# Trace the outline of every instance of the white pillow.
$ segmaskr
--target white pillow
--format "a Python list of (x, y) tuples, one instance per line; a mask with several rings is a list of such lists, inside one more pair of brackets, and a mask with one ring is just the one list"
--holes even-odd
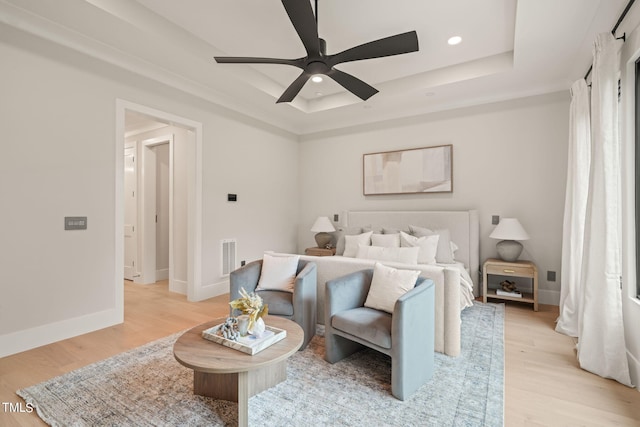
[(355, 257), (357, 254), (359, 244), (360, 245), (371, 246), (371, 236), (374, 232), (370, 231), (357, 235), (345, 235), (345, 248), (342, 256), (349, 257)]
[(410, 225), (409, 228), (412, 235), (417, 237), (430, 236), (436, 234), (440, 236), (436, 256), (436, 261), (439, 263), (454, 263), (454, 256), (451, 250), (450, 242), (451, 244), (450, 233), (448, 229), (441, 229), (433, 230), (426, 228)]
[(355, 235), (360, 234), (364, 231), (362, 227), (351, 227), (345, 228), (341, 227), (336, 231), (333, 234), (336, 241), (336, 255), (343, 255), (345, 248), (345, 235)]
[(300, 255), (293, 255), (279, 256), (264, 254), (262, 267), (258, 285), (255, 290), (276, 290), (280, 291), (293, 292), (294, 289), (296, 273)]
[(419, 247), (391, 247), (371, 246), (359, 245), (358, 251), (356, 255), (356, 258), (368, 259), (380, 261), (387, 261), (415, 265), (418, 263)]
[(371, 239), (371, 246), (394, 247), (400, 247), (400, 233), (395, 233), (393, 234), (372, 234)]
[(384, 311), (389, 313), (393, 313), (395, 302), (403, 295), (414, 287), (421, 271), (407, 270), (402, 270), (388, 267), (376, 262), (374, 269), (371, 285), (364, 306), (370, 308)]
[(430, 236), (416, 237), (403, 232), (401, 232), (401, 247), (418, 247), (419, 250), (417, 262), (420, 264), (434, 264), (436, 261), (436, 256), (439, 238), (440, 236), (436, 234)]

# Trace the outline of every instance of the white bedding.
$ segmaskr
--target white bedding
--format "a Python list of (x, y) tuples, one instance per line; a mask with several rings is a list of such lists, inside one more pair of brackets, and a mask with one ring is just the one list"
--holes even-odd
[(473, 291), (474, 289), (473, 282), (471, 278), (468, 270), (462, 262), (457, 262), (454, 264), (435, 264), (442, 267), (457, 268), (460, 272), (460, 310), (462, 310), (473, 305), (474, 297)]

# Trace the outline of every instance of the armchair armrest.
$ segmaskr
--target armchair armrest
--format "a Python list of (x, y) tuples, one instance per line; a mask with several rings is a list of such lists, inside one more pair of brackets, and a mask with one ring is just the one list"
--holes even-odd
[[(397, 390), (413, 390), (433, 375), (434, 365), (435, 325), (435, 283), (427, 278), (424, 282), (405, 294), (397, 300), (392, 317), (392, 363), (397, 373), (392, 375), (392, 387)], [(398, 391), (402, 400), (405, 391)]]
[(346, 310), (363, 306), (368, 294), (370, 288), (373, 275), (373, 269), (368, 269), (355, 272), (326, 282), (325, 295), (325, 324), (330, 321), (333, 314)]
[(302, 261), (306, 263), (299, 272), (296, 277), (294, 287), (292, 298), (294, 307), (293, 320), (301, 326), (305, 333), (305, 338), (301, 349), (305, 348), (315, 334), (317, 321), (317, 304), (316, 300), (317, 290), (317, 267), (315, 263)]
[(311, 298), (315, 301), (316, 288), (317, 284), (317, 268), (315, 263), (311, 262), (307, 262), (300, 272), (296, 276), (293, 293), (294, 305), (298, 302)]

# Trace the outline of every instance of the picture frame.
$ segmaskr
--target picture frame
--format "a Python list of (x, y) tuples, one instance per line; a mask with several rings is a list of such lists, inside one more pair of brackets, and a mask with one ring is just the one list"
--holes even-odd
[(363, 192), (364, 196), (373, 195), (444, 193), (453, 193), (453, 144), (442, 145), (391, 151), (363, 154)]

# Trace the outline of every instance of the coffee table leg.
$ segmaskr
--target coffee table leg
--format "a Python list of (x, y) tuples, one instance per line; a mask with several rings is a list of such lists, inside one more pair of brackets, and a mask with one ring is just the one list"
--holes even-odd
[(249, 373), (246, 371), (238, 373), (238, 427), (248, 427), (248, 412), (249, 390)]

